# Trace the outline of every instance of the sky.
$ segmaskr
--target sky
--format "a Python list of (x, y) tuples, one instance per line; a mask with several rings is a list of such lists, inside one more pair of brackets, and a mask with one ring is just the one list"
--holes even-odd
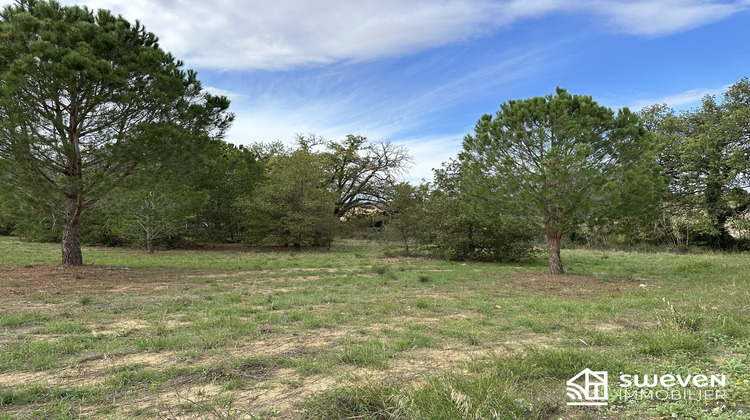
[(728, 86), (750, 75), (750, 0), (613, 0), (609, 1), (507, 0), (148, 0), (64, 0), (60, 3), (109, 9), (131, 21), (139, 20), (160, 38), (160, 46), (195, 70), (207, 91), (228, 96), (237, 119), (225, 139), (236, 144), (281, 140), (291, 144), (296, 134), (313, 134), (337, 141), (349, 134), (360, 134), (377, 141), (389, 141), (406, 146), (415, 160), (406, 179), (411, 181), (430, 180), (434, 169), (460, 152), (462, 140), (482, 115), (495, 113), (508, 100), (551, 94), (558, 85), (575, 94), (591, 95), (598, 103), (613, 108), (628, 107), (635, 109), (661, 102), (680, 110), (697, 106), (705, 94), (720, 94)]

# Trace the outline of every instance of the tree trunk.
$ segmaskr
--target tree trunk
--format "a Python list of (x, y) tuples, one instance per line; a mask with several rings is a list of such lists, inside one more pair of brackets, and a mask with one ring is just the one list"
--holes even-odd
[(154, 243), (153, 245), (154, 240), (153, 229), (151, 228), (147, 228), (146, 231), (146, 237), (147, 253), (150, 254), (154, 254)]
[(560, 275), (564, 274), (562, 262), (560, 254), (560, 245), (562, 237), (562, 232), (557, 232), (553, 233), (549, 232), (547, 234), (549, 242), (549, 255), (550, 273), (553, 275)]
[(64, 231), (61, 245), (62, 253), (62, 264), (66, 265), (77, 266), (83, 265), (82, 254), (80, 242), (79, 222), (80, 216), (83, 210), (83, 201), (81, 196), (68, 196), (67, 201), (67, 214), (64, 223)]
[(62, 242), (61, 246), (62, 250), (62, 264), (75, 266), (79, 266), (83, 264), (78, 223), (77, 220), (66, 228), (63, 234)]
[[(82, 167), (82, 163), (78, 133), (72, 129), (69, 132), (69, 138), (70, 144), (66, 153), (67, 163), (66, 168), (68, 172), (66, 186), (66, 213), (64, 221), (65, 228), (62, 240), (62, 261), (63, 265), (79, 266), (83, 265), (82, 253), (81, 249), (80, 240), (79, 221), (84, 209), (84, 204), (83, 197), (81, 193)], [(71, 127), (77, 127), (77, 120), (75, 114), (75, 109), (70, 114), (70, 123)]]

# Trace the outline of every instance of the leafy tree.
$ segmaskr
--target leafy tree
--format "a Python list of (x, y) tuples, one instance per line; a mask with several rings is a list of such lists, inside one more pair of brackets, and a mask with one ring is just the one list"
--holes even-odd
[(328, 173), (330, 188), (338, 197), (333, 206), (333, 213), (339, 217), (344, 217), (354, 209), (371, 209), (384, 205), (392, 188), (395, 184), (398, 177), (402, 175), (412, 160), (405, 148), (389, 142), (376, 142), (360, 135), (349, 135), (342, 141), (331, 141), (312, 134), (296, 136), (296, 147), (290, 147), (281, 142), (259, 143), (250, 146), (250, 150), (257, 156), (259, 161), (266, 163), (280, 156), (288, 156), (298, 150), (319, 154), (323, 159), (321, 164)]
[(280, 156), (288, 156), (298, 150), (318, 154), (323, 158), (321, 164), (328, 174), (328, 184), (338, 197), (332, 207), (334, 215), (345, 218), (354, 209), (372, 209), (384, 205), (393, 186), (398, 178), (411, 162), (411, 158), (405, 148), (389, 142), (374, 142), (361, 135), (349, 135), (342, 141), (331, 141), (312, 134), (296, 136), (296, 147), (290, 147), (281, 142), (256, 143), (249, 148), (261, 162), (267, 163)]
[(485, 208), (480, 212), (482, 217), (477, 217), (466, 211), (468, 197), (465, 190), (461, 165), (457, 162), (452, 160), (434, 171), (434, 181), (422, 206), (424, 228), (419, 238), (419, 244), (422, 249), (441, 257), (453, 260), (473, 260), (497, 262), (502, 261), (516, 261), (528, 258), (535, 254), (534, 245), (535, 235), (522, 227), (513, 224), (495, 208)]
[(657, 134), (663, 149), (660, 160), (670, 178), (669, 191), (669, 204), (676, 209), (678, 214), (692, 214), (688, 221), (693, 228), (693, 237), (710, 246), (725, 249), (731, 247), (736, 242), (727, 229), (730, 222), (747, 211), (750, 204), (750, 105), (750, 80), (746, 78), (730, 87), (724, 94), (721, 103), (713, 96), (705, 96), (699, 108), (678, 114), (665, 106), (656, 105), (643, 111), (643, 115)]
[[(82, 244), (100, 245), (113, 247), (126, 245), (129, 241), (117, 228), (117, 214), (108, 203), (115, 202), (118, 195), (117, 190), (111, 192), (83, 214), (80, 232)], [(117, 202), (118, 206), (123, 203)]]
[[(330, 170), (330, 183), (338, 198), (335, 203), (333, 212), (341, 218), (348, 212), (356, 208), (371, 206), (385, 201), (389, 190), (411, 161), (406, 149), (388, 142), (373, 142), (363, 136), (355, 135), (348, 135), (342, 142), (323, 141), (326, 148), (327, 161), (326, 165)], [(314, 144), (316, 140), (302, 137), (302, 144)]]
[[(12, 197), (5, 188), (0, 188), (0, 235), (9, 235), (14, 231), (15, 225), (12, 210), (9, 205), (10, 201), (8, 197)], [(0, 177), (6, 177), (10, 175), (3, 170), (2, 165), (2, 160), (0, 160)], [(5, 183), (9, 183), (13, 180), (8, 179)], [(2, 186), (2, 181), (0, 181), (0, 186)]]
[(624, 108), (615, 116), (613, 111), (594, 102), (590, 96), (572, 95), (559, 87), (555, 94), (523, 100), (515, 100), (502, 104), (495, 117), (486, 114), (476, 123), (475, 134), (466, 136), (460, 157), (465, 173), (465, 185), (469, 198), (466, 208), (473, 217), (480, 218), (489, 209), (495, 209), (508, 224), (540, 228), (548, 240), (550, 270), (552, 274), (564, 274), (560, 251), (562, 236), (585, 223), (611, 223), (624, 220), (628, 222), (647, 219), (659, 203), (661, 185), (654, 153), (650, 148), (649, 136), (636, 115)]
[(288, 156), (277, 156), (269, 161), (267, 179), (258, 186), (253, 195), (245, 204), (246, 212), (247, 240), (255, 244), (301, 247), (306, 246), (326, 246), (331, 243), (337, 220), (331, 209), (336, 199), (336, 195), (328, 189), (329, 174), (324, 168), (324, 157), (301, 148)]
[(212, 142), (198, 158), (202, 161), (185, 182), (196, 190), (207, 193), (206, 201), (191, 220), (189, 233), (193, 238), (223, 242), (235, 242), (240, 240), (244, 232), (244, 216), (240, 202), (250, 196), (261, 176), (263, 169), (254, 152), (242, 146), (235, 146), (221, 141)]
[(229, 104), (227, 98), (208, 95), (202, 89), (195, 72), (181, 70), (182, 63), (159, 48), (157, 38), (138, 23), (133, 25), (105, 10), (93, 11), (76, 6), (66, 7), (52, 1), (22, 0), (5, 8), (0, 15), (0, 154), (5, 169), (13, 175), (9, 186), (18, 213), (29, 207), (42, 214), (49, 214), (62, 229), (62, 263), (74, 265), (82, 265), (79, 232), (82, 215), (111, 190), (135, 173), (158, 165), (166, 156), (175, 159), (191, 156), (189, 143), (209, 134), (219, 138), (232, 121), (232, 115), (225, 112)]
[(126, 190), (111, 194), (108, 198), (109, 211), (113, 216), (113, 230), (122, 237), (145, 246), (148, 254), (153, 254), (156, 242), (184, 230), (188, 219), (202, 203), (204, 195), (196, 192), (186, 186), (171, 186), (166, 184), (134, 190)]
[(408, 183), (399, 183), (394, 186), (390, 195), (387, 201), (387, 213), (389, 216), (386, 226), (386, 233), (403, 244), (407, 255), (410, 255), (410, 245), (413, 247), (423, 233), (426, 226), (424, 222), (424, 209), (423, 207), (427, 192), (427, 186), (423, 185), (416, 187)]
[[(292, 154), (296, 149), (287, 145), (280, 141), (275, 141), (273, 142), (257, 142), (252, 144), (248, 148), (257, 158), (259, 162), (266, 163), (278, 156), (287, 156)], [(301, 144), (300, 139), (306, 138), (302, 136), (297, 136), (298, 144)]]

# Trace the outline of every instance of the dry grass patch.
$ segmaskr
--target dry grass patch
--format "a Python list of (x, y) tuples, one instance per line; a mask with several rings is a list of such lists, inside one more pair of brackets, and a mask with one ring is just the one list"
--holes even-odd
[(308, 350), (306, 349), (325, 348), (333, 346), (337, 340), (343, 337), (355, 335), (350, 329), (318, 329), (300, 332), (295, 335), (280, 335), (266, 336), (258, 340), (246, 343), (238, 347), (230, 349), (229, 353), (235, 357), (264, 357), (294, 353)]
[[(497, 291), (506, 290), (512, 290), (526, 293), (541, 294), (562, 298), (581, 297), (618, 293), (626, 293), (635, 291), (639, 289), (639, 283), (622, 278), (613, 279), (606, 281), (593, 276), (584, 276), (567, 274), (563, 276), (555, 276), (548, 273), (525, 273), (501, 274), (488, 274), (492, 277), (498, 277), (504, 281), (491, 286), (489, 290)], [(475, 290), (475, 286), (463, 284), (462, 287)], [(482, 286), (486, 291), (486, 285)]]
[(59, 294), (77, 297), (104, 293), (123, 294), (150, 294), (156, 292), (164, 292), (182, 289), (184, 285), (177, 282), (182, 276), (178, 273), (162, 272), (145, 272), (127, 267), (115, 267), (91, 265), (77, 267), (41, 265), (43, 266), (9, 267), (0, 268), (0, 298), (9, 298), (32, 295), (52, 295)]

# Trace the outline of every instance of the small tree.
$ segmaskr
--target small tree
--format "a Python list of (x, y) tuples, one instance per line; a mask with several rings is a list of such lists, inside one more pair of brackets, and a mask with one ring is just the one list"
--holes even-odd
[(550, 270), (552, 274), (564, 274), (560, 251), (562, 236), (583, 223), (615, 223), (619, 220), (647, 220), (646, 216), (654, 212), (661, 196), (661, 184), (655, 155), (649, 144), (649, 136), (636, 115), (624, 108), (615, 116), (610, 109), (600, 106), (589, 96), (572, 95), (559, 87), (555, 95), (508, 102), (502, 105), (494, 118), (487, 114), (477, 122), (474, 135), (467, 135), (464, 140), (464, 150), (460, 155), (465, 177), (466, 190), (470, 198), (466, 208), (476, 217), (481, 217), (484, 209), (494, 207), (510, 222), (540, 228), (548, 240)]
[(535, 253), (534, 245), (535, 234), (520, 226), (513, 225), (506, 216), (500, 213), (498, 208), (486, 207), (474, 212), (467, 211), (468, 197), (465, 191), (462, 169), (458, 162), (452, 160), (434, 171), (434, 181), (422, 206), (423, 212), (422, 216), (424, 228), (419, 238), (419, 244), (424, 249), (435, 255), (453, 260), (474, 260), (495, 262), (506, 261), (518, 261), (532, 257)]
[(386, 222), (385, 233), (403, 244), (407, 255), (410, 255), (410, 245), (413, 247), (425, 229), (423, 204), (426, 197), (426, 185), (415, 187), (407, 183), (399, 183), (394, 186), (387, 202), (387, 213), (389, 217)]
[(12, 193), (16, 212), (50, 215), (62, 229), (62, 263), (73, 265), (82, 265), (79, 231), (82, 215), (110, 191), (137, 172), (155, 165), (165, 158), (191, 157), (189, 144), (208, 135), (220, 137), (232, 121), (232, 115), (224, 113), (230, 102), (225, 98), (208, 95), (202, 89), (195, 72), (181, 70), (182, 63), (159, 48), (158, 39), (137, 23), (133, 25), (105, 10), (94, 11), (76, 6), (67, 7), (53, 1), (21, 0), (5, 8), (0, 15), (0, 158), (4, 170), (12, 174), (12, 180), (0, 179)]
[(142, 189), (113, 193), (109, 200), (104, 204), (109, 206), (110, 213), (113, 217), (113, 230), (120, 236), (145, 246), (148, 254), (153, 254), (155, 249), (155, 243), (165, 238), (184, 230), (187, 221), (202, 204), (204, 195), (196, 192), (185, 186), (176, 186), (162, 185), (147, 189)]
[(220, 141), (210, 142), (204, 153), (199, 156), (200, 165), (181, 179), (197, 191), (205, 193), (206, 199), (190, 220), (189, 235), (197, 239), (225, 242), (237, 242), (243, 238), (245, 219), (240, 202), (250, 197), (262, 173), (262, 165), (256, 158), (256, 154), (242, 146), (236, 146)]
[(322, 156), (303, 149), (296, 151), (288, 156), (278, 156), (269, 160), (267, 179), (260, 184), (245, 205), (246, 210), (247, 240), (255, 244), (290, 246), (298, 248), (304, 246), (327, 246), (332, 242), (337, 219), (331, 211), (336, 195), (328, 189), (328, 182), (329, 173), (324, 170)]

